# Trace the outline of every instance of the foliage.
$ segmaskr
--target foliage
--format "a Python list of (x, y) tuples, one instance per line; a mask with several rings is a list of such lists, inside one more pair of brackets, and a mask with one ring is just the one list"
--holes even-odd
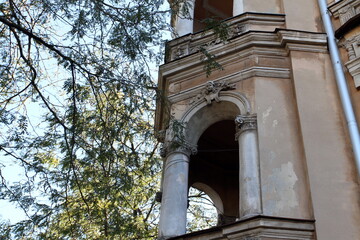
[(203, 63), (203, 67), (207, 77), (211, 75), (211, 73), (215, 70), (223, 70), (223, 68), (216, 60), (216, 56), (213, 54), (209, 53), (206, 48), (202, 46), (201, 48), (200, 46), (200, 52), (202, 55), (201, 59)]
[[(154, 198), (159, 183), (160, 159), (156, 153), (157, 143), (153, 137), (152, 124), (156, 86), (151, 75), (163, 58), (163, 33), (171, 27), (167, 24), (170, 13), (163, 0), (8, 0), (0, 3), (0, 198), (16, 204), (25, 214), (24, 220), (16, 223), (0, 222), (1, 239), (155, 239), (159, 207)], [(179, 0), (171, 2), (173, 14), (181, 11), (184, 17), (189, 6)], [(218, 67), (213, 56), (203, 50), (205, 63), (209, 62), (207, 74)], [(20, 178), (9, 177), (9, 165), (19, 166)], [(193, 220), (199, 222), (201, 213)]]
[(204, 192), (192, 187), (189, 190), (189, 205), (187, 215), (188, 220), (187, 225), (188, 232), (192, 232), (205, 229), (211, 227), (217, 226), (218, 216), (218, 212), (214, 204), (208, 195), (207, 196)]
[[(0, 198), (16, 203), (26, 214), (26, 219), (7, 227), (6, 235), (18, 239), (153, 239), (156, 235), (156, 222), (158, 207), (154, 199), (154, 193), (158, 190), (159, 160), (155, 152), (157, 144), (153, 138), (152, 125), (155, 91), (156, 87), (151, 77), (151, 71), (162, 59), (162, 33), (168, 26), (166, 22), (167, 11), (162, 10), (163, 0), (141, 0), (137, 1), (103, 0), (38, 0), (32, 1), (10, 0), (0, 4), (0, 118), (1, 135), (0, 150), (3, 155), (1, 162), (2, 181)], [(24, 178), (13, 182), (5, 176), (9, 159), (22, 168)]]
[[(216, 41), (220, 42), (225, 43), (227, 42), (230, 35), (230, 29), (228, 25), (228, 24), (215, 18), (207, 18), (202, 21), (205, 25), (205, 30), (210, 30), (214, 33)], [(203, 63), (203, 67), (207, 77), (209, 77), (214, 70), (223, 70), (223, 68), (220, 63), (216, 61), (216, 56), (208, 51), (207, 50), (206, 45), (200, 47), (200, 52), (202, 55), (201, 59)]]

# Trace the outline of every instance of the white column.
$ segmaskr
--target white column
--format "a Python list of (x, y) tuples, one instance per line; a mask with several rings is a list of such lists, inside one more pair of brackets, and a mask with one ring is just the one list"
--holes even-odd
[(180, 11), (177, 17), (175, 28), (175, 30), (179, 37), (183, 36), (190, 33), (193, 33), (193, 24), (194, 14), (195, 0), (187, 0), (188, 8), (188, 14), (182, 12), (183, 6), (183, 4), (181, 4), (180, 9)]
[(243, 4), (244, 6), (243, 0), (233, 0), (233, 16), (236, 16), (243, 13), (244, 12), (244, 8)]
[(172, 237), (181, 235), (186, 233), (186, 219), (188, 200), (188, 174), (190, 154), (195, 153), (196, 149), (186, 146), (177, 147), (175, 150), (171, 150), (172, 143), (169, 143), (165, 150), (166, 160), (165, 164), (163, 184), (163, 190), (161, 202), (161, 210), (159, 226), (159, 239), (166, 239)]
[(258, 149), (257, 132), (256, 115), (239, 115), (235, 120), (237, 127), (237, 137), (239, 144), (239, 211), (240, 219), (251, 216), (261, 214), (262, 212), (260, 188), (260, 181), (259, 164)]

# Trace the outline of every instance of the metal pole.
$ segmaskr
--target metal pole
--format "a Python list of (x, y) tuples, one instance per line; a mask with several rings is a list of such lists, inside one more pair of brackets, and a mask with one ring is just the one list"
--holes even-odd
[(328, 42), (330, 54), (334, 70), (340, 96), (348, 128), (350, 136), (356, 164), (357, 169), (358, 177), (360, 177), (360, 139), (358, 127), (355, 116), (345, 77), (342, 66), (342, 63), (339, 55), (339, 51), (337, 47), (335, 36), (330, 18), (326, 0), (318, 0), (319, 5), (324, 25), (328, 38)]

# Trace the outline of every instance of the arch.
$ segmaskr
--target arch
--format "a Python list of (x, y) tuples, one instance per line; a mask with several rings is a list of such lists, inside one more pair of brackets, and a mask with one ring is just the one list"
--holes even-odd
[(224, 91), (219, 94), (220, 102), (214, 102), (209, 106), (205, 99), (202, 99), (192, 105), (184, 114), (181, 119), (181, 122), (187, 123), (186, 133), (186, 137), (188, 142), (195, 146), (201, 135), (208, 127), (217, 122), (224, 120), (234, 120), (238, 114), (248, 114), (252, 112), (250, 103), (243, 93), (236, 92)]
[[(218, 212), (218, 225), (231, 222), (239, 215), (238, 207), (239, 203), (239, 144), (235, 140), (235, 121), (233, 120), (223, 120), (215, 123), (208, 127), (201, 135), (197, 143), (198, 153), (195, 155), (190, 156), (189, 167), (189, 185), (192, 186), (196, 183), (202, 183), (207, 185), (208, 187), (204, 186), (205, 192), (213, 200), (216, 205), (222, 206), (221, 213)], [(221, 200), (221, 205), (216, 199), (216, 195), (219, 196), (218, 200)]]
[(195, 182), (192, 186), (192, 187), (204, 192), (206, 194), (207, 194), (212, 201), (219, 215), (224, 213), (224, 208), (223, 203), (218, 193), (206, 184), (198, 182)]

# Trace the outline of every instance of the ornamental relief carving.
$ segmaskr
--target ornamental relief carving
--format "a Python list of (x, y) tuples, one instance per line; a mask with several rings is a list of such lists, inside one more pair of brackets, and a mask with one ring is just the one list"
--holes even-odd
[(342, 25), (343, 24), (345, 23), (357, 14), (356, 11), (356, 9), (352, 6), (347, 5), (347, 6), (339, 10), (340, 17), (340, 21)]
[(236, 133), (235, 140), (238, 140), (239, 136), (245, 131), (252, 130), (256, 130), (257, 128), (257, 118), (256, 114), (250, 114), (246, 115), (238, 115), (235, 119), (236, 129)]
[(222, 91), (234, 90), (236, 88), (234, 84), (230, 84), (225, 81), (218, 82), (212, 81), (208, 81), (205, 86), (201, 93), (195, 96), (189, 104), (193, 104), (199, 101), (204, 100), (205, 100), (208, 105), (212, 104), (213, 101), (220, 102), (220, 98), (219, 93)]
[(344, 47), (347, 51), (348, 52), (349, 60), (345, 65), (347, 68), (351, 76), (353, 77), (355, 86), (356, 88), (360, 88), (360, 68), (359, 64), (360, 60), (360, 35), (358, 35), (354, 37), (349, 39), (343, 40), (340, 46)]
[(179, 141), (179, 139), (175, 139), (172, 141), (170, 141), (163, 143), (160, 149), (160, 156), (164, 158), (169, 154), (173, 152), (180, 152), (188, 156), (193, 155), (195, 155), (197, 152), (197, 146), (195, 145), (193, 145), (184, 141)]
[(180, 58), (185, 56), (188, 55), (188, 46), (186, 45), (179, 45), (181, 46), (177, 46), (173, 51), (171, 56), (171, 60), (179, 59)]
[(221, 43), (221, 40), (217, 38), (206, 43), (196, 44), (192, 45), (189, 43), (175, 47), (174, 48), (172, 51), (171, 57), (170, 60), (171, 61), (184, 57), (191, 54), (199, 52), (202, 50), (206, 50), (210, 47), (218, 44)]
[(360, 35), (358, 35), (354, 37), (349, 39), (344, 40), (340, 45), (346, 49), (348, 51), (349, 59), (352, 60), (356, 58), (360, 57)]
[[(186, 56), (195, 53), (199, 52), (202, 50), (206, 50), (211, 47), (219, 44), (223, 42), (222, 41), (221, 39), (217, 37), (212, 37), (211, 39), (206, 42), (201, 41), (195, 42), (191, 42), (193, 41), (189, 40), (184, 44), (172, 47), (171, 53), (170, 56), (170, 61), (172, 61)], [(228, 27), (228, 37), (231, 38), (235, 37), (245, 32), (247, 28), (246, 28), (245, 24), (238, 23), (240, 24), (235, 24)]]
[(245, 32), (246, 32), (247, 28), (245, 24), (238, 23), (240, 24), (236, 24), (232, 26), (231, 27), (229, 31), (229, 36), (230, 38), (235, 37)]
[(360, 0), (344, 0), (330, 7), (330, 11), (332, 12), (334, 17), (339, 18), (341, 25), (345, 24), (345, 23), (358, 14), (360, 14)]
[(185, 137), (186, 123), (180, 121), (175, 119), (172, 119), (169, 124), (169, 126), (166, 131), (164, 139), (165, 139), (165, 141), (162, 145), (160, 149), (160, 155), (161, 157), (165, 157), (170, 153), (175, 152), (179, 152), (183, 153), (188, 156), (197, 154), (197, 146), (189, 143), (190, 142), (187, 142)]

